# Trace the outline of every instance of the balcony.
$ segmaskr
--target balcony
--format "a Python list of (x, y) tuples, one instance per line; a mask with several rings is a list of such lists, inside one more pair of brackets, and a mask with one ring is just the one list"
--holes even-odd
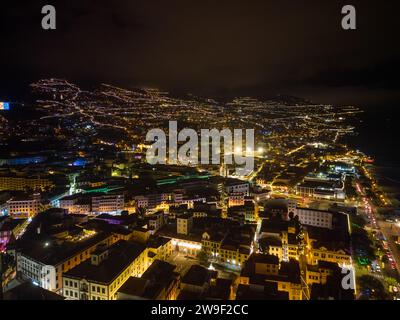
[(84, 292), (88, 292), (89, 290), (89, 286), (87, 285), (81, 285), (80, 290), (80, 291)]

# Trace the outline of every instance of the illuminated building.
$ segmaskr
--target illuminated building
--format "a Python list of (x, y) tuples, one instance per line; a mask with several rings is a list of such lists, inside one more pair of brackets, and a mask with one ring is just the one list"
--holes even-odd
[(333, 171), (339, 173), (354, 174), (355, 172), (355, 168), (353, 164), (342, 162), (337, 162), (330, 165), (330, 166)]
[(301, 280), (301, 276), (299, 262), (293, 259), (288, 262), (279, 262), (279, 259), (275, 256), (260, 254), (252, 254), (242, 270), (238, 280), (238, 284), (244, 285), (250, 288), (257, 288), (259, 289), (266, 286), (275, 285), (276, 291), (283, 292), (288, 292), (288, 300), (303, 300), (303, 292)]
[(173, 247), (172, 240), (168, 238), (162, 237), (156, 237), (149, 239), (149, 240), (147, 244), (148, 256), (149, 261), (148, 262), (149, 266), (155, 260), (161, 260), (165, 261), (166, 260), (171, 256), (173, 251)]
[(113, 236), (108, 233), (98, 233), (77, 241), (70, 241), (66, 240), (61, 244), (56, 247), (52, 241), (30, 241), (17, 251), (17, 270), (22, 276), (31, 280), (31, 281), (45, 289), (62, 294), (62, 274), (68, 271), (86, 260), (90, 258), (91, 253), (96, 250), (97, 246), (101, 244), (109, 245), (113, 243)]
[(258, 205), (257, 205), (252, 201), (248, 201), (243, 204), (244, 205), (238, 206), (236, 206), (228, 208), (227, 217), (230, 219), (237, 220), (246, 223), (253, 223), (257, 222), (258, 218), (258, 209), (259, 211)]
[(281, 261), (283, 260), (283, 247), (281, 238), (276, 236), (267, 236), (269, 237), (260, 238), (258, 242), (261, 248), (261, 251), (270, 255), (273, 255), (278, 257), (280, 262)]
[(176, 251), (181, 252), (187, 255), (192, 256), (197, 256), (200, 251), (201, 251), (202, 247), (202, 245), (200, 241), (193, 240), (189, 239), (182, 239), (178, 238), (178, 234), (176, 237), (172, 238), (172, 242), (173, 248)]
[(316, 242), (312, 242), (310, 251), (308, 256), (308, 260), (310, 264), (316, 264), (320, 261), (324, 261), (336, 263), (340, 265), (351, 265), (352, 263), (351, 255), (348, 250), (339, 247), (335, 248), (335, 244), (331, 245), (323, 245)]
[(193, 219), (193, 225), (189, 231), (185, 225), (182, 231), (188, 231), (188, 234), (181, 233), (177, 233), (177, 225), (167, 225), (159, 231), (161, 235), (172, 239), (173, 250), (184, 253), (186, 255), (197, 256), (202, 250), (210, 262), (217, 262), (233, 268), (239, 269), (243, 263), (248, 257), (253, 250), (256, 225), (249, 225), (251, 224), (241, 225), (238, 222), (227, 219), (206, 217), (208, 218), (199, 218)]
[(152, 209), (156, 210), (162, 208), (160, 207), (167, 208), (170, 206), (176, 205), (180, 205), (182, 202), (182, 193), (171, 193), (165, 192), (167, 193), (140, 195), (135, 197), (136, 204), (137, 208), (143, 208)]
[(305, 225), (309, 225), (319, 227), (331, 229), (333, 228), (332, 219), (333, 221), (333, 213), (328, 211), (312, 209), (310, 208), (302, 208), (298, 207), (292, 212), (294, 212), (294, 216), (298, 216), (301, 223)]
[(307, 263), (314, 265), (321, 261), (333, 262), (342, 265), (351, 265), (351, 256), (349, 246), (347, 222), (347, 215), (338, 215), (335, 220), (340, 220), (344, 224), (340, 227), (338, 222), (335, 223), (339, 225), (332, 224), (332, 228), (306, 225), (302, 228), (301, 234), (298, 228), (292, 222), (286, 221), (277, 221), (263, 220), (261, 226), (259, 233), (259, 241), (262, 251), (279, 257), (283, 261), (288, 261), (291, 259), (299, 260), (303, 254), (306, 257)]
[(84, 214), (92, 213), (97, 214), (107, 213), (112, 214), (119, 214), (124, 208), (124, 194), (111, 194), (99, 192), (87, 192), (85, 193), (79, 193), (59, 199), (59, 207), (68, 210), (69, 213)]
[(148, 225), (149, 229), (153, 235), (156, 231), (157, 231), (163, 226), (165, 222), (164, 213), (162, 212), (158, 212), (153, 214), (148, 218)]
[(77, 194), (69, 196), (62, 197), (62, 198), (58, 200), (58, 207), (64, 209), (68, 210), (68, 213), (73, 214), (87, 214), (91, 212), (91, 208), (90, 201), (91, 200), (86, 197), (82, 197), (82, 195), (80, 194)]
[[(210, 261), (214, 261), (223, 264), (229, 265), (230, 267), (241, 268), (250, 255), (252, 251), (252, 239), (244, 237), (238, 240), (228, 234), (223, 235), (219, 234), (210, 235), (208, 232), (204, 232), (202, 238), (202, 250), (210, 257)], [(239, 233), (237, 236), (241, 237)]]
[(300, 242), (294, 229), (289, 227), (287, 231), (283, 231), (282, 234), (282, 258), (284, 261), (288, 261), (291, 259), (299, 260), (300, 256), (299, 249)]
[(342, 269), (337, 263), (323, 261), (319, 261), (317, 265), (307, 265), (306, 267), (305, 280), (307, 284), (307, 292), (311, 300), (354, 300), (356, 293), (354, 289), (343, 288), (342, 283), (343, 276)]
[(147, 197), (143, 196), (139, 196), (135, 197), (135, 199), (137, 208), (147, 208), (149, 205), (149, 201)]
[(141, 277), (130, 277), (118, 291), (117, 296), (117, 300), (141, 300), (145, 299), (152, 300), (176, 300), (180, 291), (180, 277), (179, 273), (175, 271), (176, 266), (160, 260), (155, 260), (151, 265), (144, 273)]
[(240, 194), (233, 194), (229, 195), (228, 200), (228, 206), (230, 207), (237, 206), (241, 206), (245, 204), (245, 198), (244, 194), (238, 193)]
[(323, 181), (325, 182), (319, 181), (304, 181), (304, 182), (296, 186), (295, 190), (298, 195), (305, 197), (310, 197), (314, 198), (332, 200), (330, 199), (344, 200), (345, 198), (344, 187), (342, 182), (338, 183), (337, 182)]
[(124, 208), (124, 195), (120, 194), (106, 194), (108, 195), (103, 195), (93, 196), (92, 199), (92, 212), (97, 213), (120, 213)]
[(8, 214), (13, 217), (24, 218), (30, 218), (36, 215), (41, 211), (43, 207), (41, 203), (41, 198), (40, 194), (33, 194), (33, 196), (23, 195), (18, 195), (14, 196), (9, 200), (7, 202), (7, 206)]
[(47, 188), (54, 188), (54, 183), (47, 178), (33, 177), (24, 177), (4, 176), (0, 176), (0, 191), (8, 190), (19, 191), (24, 191), (27, 189), (38, 191), (43, 191)]
[(99, 247), (91, 253), (90, 259), (73, 268), (68, 271), (63, 273), (63, 294), (67, 299), (76, 300), (113, 300), (117, 299), (117, 292), (120, 288), (131, 276), (140, 277), (147, 269), (147, 251), (144, 246), (135, 243), (131, 243), (121, 240), (110, 246)]
[(193, 218), (191, 215), (187, 214), (179, 216), (176, 218), (177, 222), (177, 233), (179, 234), (188, 235), (191, 231), (193, 227)]
[[(209, 213), (204, 211), (199, 211), (201, 210), (196, 211), (195, 209), (192, 209), (191, 213), (193, 216), (193, 218), (205, 218), (209, 216)], [(220, 214), (216, 215), (219, 216), (220, 216)]]
[(267, 252), (274, 255), (280, 257), (284, 261), (288, 261), (291, 259), (299, 259), (299, 247), (300, 241), (297, 236), (298, 234), (295, 227), (293, 223), (284, 220), (278, 221), (263, 220), (261, 226), (259, 233), (259, 243), (263, 246), (265, 246), (264, 251), (267, 250)]
[(306, 274), (305, 278), (308, 285), (317, 284), (326, 284), (328, 276), (332, 276), (334, 271), (334, 269), (339, 269), (339, 268), (338, 264), (329, 262), (321, 261), (320, 261), (315, 265), (309, 265), (309, 263), (306, 267)]
[(249, 184), (250, 183), (237, 179), (229, 178), (225, 184), (225, 189), (228, 195), (235, 194), (242, 194), (246, 196), (248, 196), (250, 191)]
[(316, 264), (320, 261), (332, 262), (340, 265), (338, 266), (348, 265), (352, 265), (352, 262), (350, 246), (350, 237), (348, 225), (348, 217), (344, 214), (337, 213), (335, 216), (335, 223), (332, 229), (318, 227), (308, 226), (305, 229), (306, 236), (305, 238), (307, 245), (306, 250), (307, 260), (309, 264)]

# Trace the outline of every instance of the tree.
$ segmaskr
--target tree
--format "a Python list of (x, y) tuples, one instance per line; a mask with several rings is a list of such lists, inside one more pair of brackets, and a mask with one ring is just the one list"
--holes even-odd
[(362, 298), (366, 299), (379, 300), (386, 300), (390, 299), (390, 295), (389, 294), (386, 290), (383, 284), (380, 280), (373, 276), (368, 275), (364, 275), (360, 277), (359, 276), (358, 282), (362, 292)]
[(200, 262), (205, 263), (207, 263), (209, 259), (209, 254), (208, 254), (203, 250), (202, 250), (198, 253), (197, 258), (198, 258)]
[(386, 280), (387, 284), (392, 286), (396, 286), (397, 285), (397, 281), (396, 279), (391, 277), (387, 277)]

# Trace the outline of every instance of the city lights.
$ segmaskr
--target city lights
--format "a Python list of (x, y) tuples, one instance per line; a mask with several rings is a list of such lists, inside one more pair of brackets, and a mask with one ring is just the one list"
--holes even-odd
[[(39, 6), (5, 2), (2, 16), (4, 29), (0, 95), (0, 202), (0, 300), (76, 300), (89, 301), (128, 300), (136, 318), (184, 318), (194, 314), (202, 318), (230, 315), (257, 317), (251, 301), (400, 300), (400, 157), (397, 146), (399, 129), (396, 105), (399, 97), (397, 29), (384, 16), (386, 3), (341, 6), (319, 1), (309, 3), (262, 1), (255, 3), (185, 2), (183, 6), (172, 1), (103, 4), (70, 1), (54, 6), (52, 15)], [(262, 303), (261, 317), (269, 317), (270, 308)], [(304, 315), (325, 316), (311, 307)], [(297, 306), (278, 311), (296, 310), (295, 318), (303, 313)], [(51, 23), (55, 28), (40, 28)], [(388, 10), (395, 18), (397, 10)]]

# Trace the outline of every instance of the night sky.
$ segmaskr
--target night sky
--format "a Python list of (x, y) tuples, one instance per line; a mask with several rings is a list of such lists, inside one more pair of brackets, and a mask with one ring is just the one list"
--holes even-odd
[[(339, 1), (331, 0), (307, 1), (283, 0), (275, 1), (176, 0), (144, 1), (126, 0), (111, 0), (30, 1), (14, 0), (1, 5), (2, 18), (0, 24), (2, 46), (0, 56), (0, 99), (16, 99), (31, 81), (47, 77), (63, 77), (85, 86), (105, 82), (127, 87), (147, 85), (179, 93), (190, 92), (200, 95), (219, 97), (232, 97), (241, 95), (266, 96), (277, 94), (289, 94), (329, 103), (366, 105), (393, 104), (400, 99), (400, 11), (395, 1)], [(41, 30), (41, 6), (52, 3), (57, 9), (57, 31)], [(357, 10), (357, 31), (345, 31), (341, 29), (341, 7), (346, 4), (353, 4)]]

